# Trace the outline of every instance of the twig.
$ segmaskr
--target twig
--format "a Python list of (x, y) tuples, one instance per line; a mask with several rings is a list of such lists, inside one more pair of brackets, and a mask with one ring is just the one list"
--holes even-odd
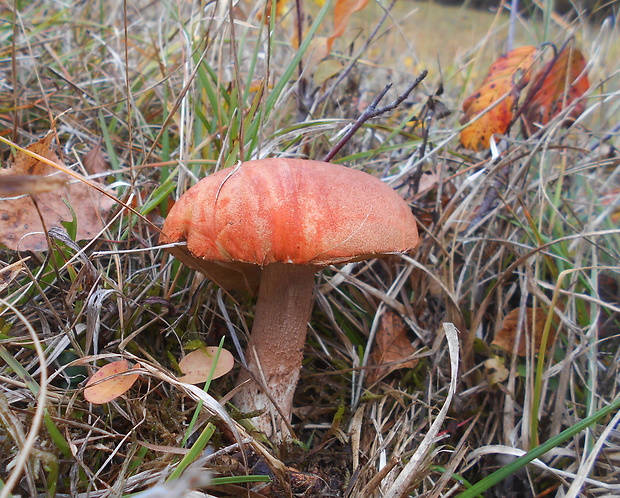
[(422, 143), (418, 152), (420, 160), (414, 173), (412, 179), (410, 186), (410, 191), (414, 193), (418, 193), (420, 180), (423, 172), (423, 162), (428, 144), (430, 129), (434, 120), (441, 120), (452, 113), (442, 102), (435, 98), (443, 94), (443, 83), (441, 83), (434, 95), (430, 95), (427, 100), (424, 110), (418, 119), (423, 129), (422, 136)]
[(620, 124), (618, 124), (606, 135), (603, 137), (596, 143), (590, 148), (590, 151), (594, 151), (604, 143), (608, 141), (612, 138), (615, 137), (620, 130)]
[[(303, 8), (301, 0), (296, 0), (295, 6), (296, 14), (296, 24), (297, 46), (301, 47), (303, 40), (303, 23), (304, 17)], [(303, 72), (303, 57), (299, 62), (298, 66), (299, 76), (300, 80), (302, 80)], [(300, 81), (304, 88), (304, 92), (301, 92), (302, 96), (305, 94), (305, 78), (302, 82)]]
[(470, 223), (469, 227), (462, 231), (460, 235), (464, 236), (469, 233), (481, 222), (486, 218), (488, 214), (498, 206), (500, 198), (500, 194), (505, 188), (508, 182), (508, 177), (510, 169), (510, 163), (501, 169), (496, 177), (492, 180), (476, 215)]
[(335, 146), (330, 151), (324, 158), (323, 161), (328, 162), (335, 156), (365, 122), (369, 120), (394, 109), (400, 105), (428, 74), (428, 70), (423, 70), (421, 74), (412, 82), (406, 90), (391, 103), (378, 109), (376, 107), (393, 84), (388, 84), (350, 127), (349, 129)]

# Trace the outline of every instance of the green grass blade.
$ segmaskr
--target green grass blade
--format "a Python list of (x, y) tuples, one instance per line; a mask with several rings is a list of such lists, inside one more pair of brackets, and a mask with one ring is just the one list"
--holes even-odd
[(271, 482), (271, 477), (264, 475), (248, 475), (246, 476), (240, 476), (226, 477), (214, 478), (211, 480), (210, 485), (214, 486), (226, 484), (255, 483), (253, 482)]
[(69, 459), (74, 458), (70, 448), (69, 444), (56, 426), (56, 425), (47, 411), (46, 411), (44, 415), (44, 421), (49, 434), (56, 445), (62, 454), (65, 458)]
[(291, 60), (267, 99), (265, 106), (265, 116), (269, 116), (273, 110), (285, 87), (290, 81), (299, 64), (309, 47), (325, 16), (331, 7), (332, 0), (328, 0), (324, 4), (310, 28), (304, 40), (294, 56)]
[(577, 434), (591, 426), (603, 418), (620, 408), (620, 396), (606, 406), (595, 413), (563, 431), (542, 444), (534, 448), (511, 463), (502, 468), (475, 484), (469, 489), (458, 495), (461, 498), (473, 498), (489, 489), (516, 472), (535, 459), (540, 457), (552, 449), (562, 444)]
[(189, 465), (198, 458), (215, 432), (215, 427), (213, 424), (209, 423), (204, 429), (198, 439), (192, 446), (190, 450), (183, 458), (175, 469), (166, 480), (167, 482), (178, 478)]

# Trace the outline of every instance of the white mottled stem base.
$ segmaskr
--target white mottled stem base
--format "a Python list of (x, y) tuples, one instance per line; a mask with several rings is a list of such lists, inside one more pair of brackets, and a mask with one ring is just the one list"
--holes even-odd
[[(263, 268), (254, 322), (246, 354), (248, 368), (254, 378), (262, 380), (288, 423), (291, 419), (293, 397), (299, 378), (308, 323), (312, 312), (314, 279), (317, 267), (278, 263), (272, 263)], [(269, 437), (278, 441), (289, 439), (290, 435), (286, 425), (265, 393), (254, 380), (250, 380), (246, 386), (234, 398), (235, 405), (242, 411), (265, 410), (263, 415), (252, 419), (252, 423)], [(238, 384), (253, 377), (244, 370), (240, 373)]]

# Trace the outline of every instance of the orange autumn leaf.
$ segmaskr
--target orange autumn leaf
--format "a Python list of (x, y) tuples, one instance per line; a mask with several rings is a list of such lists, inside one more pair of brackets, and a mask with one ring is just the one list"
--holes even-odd
[[(405, 360), (416, 352), (407, 336), (407, 328), (402, 318), (395, 313), (387, 311), (381, 318), (381, 322), (376, 334), (375, 342), (375, 346), (370, 358), (370, 363), (379, 366), (370, 371), (368, 379), (372, 384), (397, 369), (412, 368), (416, 366), (418, 362), (416, 358)], [(379, 365), (395, 362), (389, 365), (381, 366)]]
[[(531, 72), (531, 67), (536, 55), (536, 46), (524, 46), (513, 50), (498, 58), (491, 67), (487, 76), (478, 90), (466, 99), (463, 105), (464, 116), (460, 122), (464, 123), (468, 122), (494, 104), (498, 104), (460, 132), (460, 139), (463, 146), (476, 151), (490, 147), (490, 139), (493, 134), (504, 134), (508, 129), (513, 117), (513, 110), (518, 99), (520, 91), (529, 81)], [(501, 102), (497, 103), (501, 98)]]
[[(536, 124), (544, 126), (565, 108), (585, 94), (589, 87), (589, 82), (586, 69), (587, 62), (582, 52), (578, 49), (567, 46), (551, 61), (534, 76), (531, 87), (536, 92), (530, 97), (529, 95), (525, 105), (524, 118), (527, 126), (532, 132), (532, 125)], [(569, 119), (574, 120), (582, 114), (586, 106), (583, 100), (576, 104), (569, 114)]]
[[(84, 391), (84, 396), (86, 400), (94, 404), (102, 404), (107, 403), (119, 397), (131, 388), (140, 375), (136, 373), (128, 374), (125, 373), (130, 371), (126, 360), (121, 360), (107, 364), (97, 371), (89, 380)], [(139, 368), (139, 365), (134, 365), (133, 370)]]
[[(535, 308), (526, 308), (525, 322), (523, 331), (516, 354), (524, 357), (527, 353), (527, 338), (534, 337), (534, 353), (539, 353), (545, 325), (547, 318), (547, 310), (540, 307)], [(519, 314), (519, 307), (509, 312), (505, 317), (503, 321), (502, 328), (496, 333), (492, 344), (501, 348), (511, 353), (514, 351), (514, 347), (517, 335), (517, 329)], [(558, 317), (556, 315), (552, 321), (546, 345), (547, 351), (554, 342), (557, 332)]]
[(350, 18), (353, 14), (365, 8), (369, 0), (337, 0), (334, 9), (334, 29), (331, 36), (327, 40), (327, 52), (330, 53), (334, 40), (339, 37), (344, 33)]
[[(267, 23), (272, 12), (272, 1), (268, 0), (264, 11), (259, 11), (257, 14), (257, 18), (259, 21), (263, 21), (263, 12), (267, 12), (267, 16), (264, 18), (264, 22)], [(281, 18), (287, 3), (287, 0), (276, 0), (275, 12), (276, 20)]]

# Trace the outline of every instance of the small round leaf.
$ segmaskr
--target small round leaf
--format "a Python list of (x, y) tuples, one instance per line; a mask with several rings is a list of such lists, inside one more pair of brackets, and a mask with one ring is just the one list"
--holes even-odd
[[(207, 381), (213, 364), (217, 355), (218, 347), (211, 346), (195, 350), (187, 355), (180, 361), (179, 366), (184, 375), (177, 380), (191, 384), (198, 384)], [(216, 379), (228, 373), (234, 367), (234, 356), (228, 351), (223, 348), (220, 352), (217, 364), (211, 378)]]
[[(129, 371), (127, 360), (120, 360), (106, 365), (97, 371), (89, 380), (84, 391), (84, 396), (86, 400), (94, 404), (103, 404), (112, 401), (128, 391), (139, 377), (139, 373), (124, 375), (123, 374)], [(133, 369), (140, 368), (137, 364)]]

